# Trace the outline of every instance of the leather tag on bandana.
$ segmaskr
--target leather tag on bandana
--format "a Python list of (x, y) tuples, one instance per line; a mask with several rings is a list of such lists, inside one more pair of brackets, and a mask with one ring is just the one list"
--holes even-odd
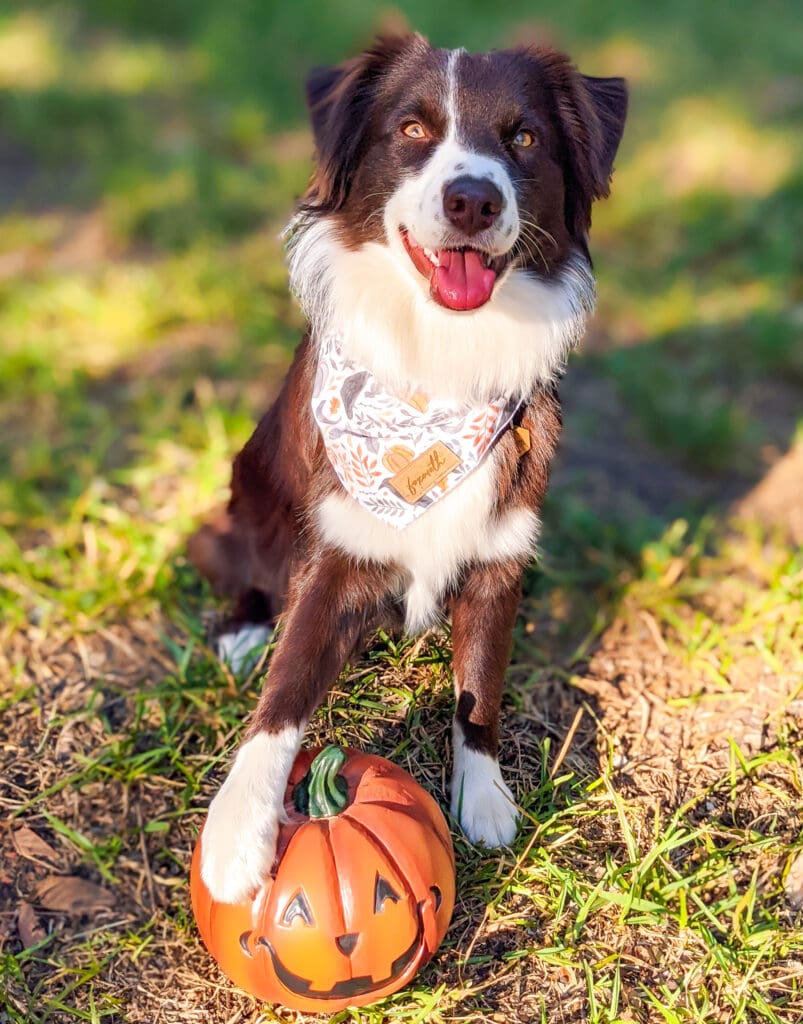
[(386, 482), (409, 504), (415, 504), (430, 490), (446, 478), (451, 471), (461, 464), (460, 458), (443, 443), (439, 441), (413, 460)]

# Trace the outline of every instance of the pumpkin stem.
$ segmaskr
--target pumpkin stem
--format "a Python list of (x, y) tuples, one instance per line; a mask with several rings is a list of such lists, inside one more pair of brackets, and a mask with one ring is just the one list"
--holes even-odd
[(346, 780), (337, 773), (347, 758), (345, 752), (335, 745), (329, 745), (320, 751), (313, 760), (307, 773), (294, 789), (293, 798), (296, 809), (312, 818), (328, 817), (337, 815), (346, 808), (348, 787)]

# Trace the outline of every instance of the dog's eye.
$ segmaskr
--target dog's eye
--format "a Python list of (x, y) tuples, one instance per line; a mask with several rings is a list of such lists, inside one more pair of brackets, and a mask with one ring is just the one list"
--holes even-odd
[(517, 132), (513, 139), (513, 144), (519, 147), (526, 148), (532, 146), (535, 142), (535, 138), (533, 134), (526, 130), (522, 129)]
[(413, 121), (404, 124), (401, 129), (404, 134), (411, 139), (422, 140), (428, 138), (428, 133), (421, 123)]

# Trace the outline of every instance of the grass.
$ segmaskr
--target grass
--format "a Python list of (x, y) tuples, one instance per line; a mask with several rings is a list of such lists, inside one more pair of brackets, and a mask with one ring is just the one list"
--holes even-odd
[[(779, 0), (759, 19), (747, 4), (590, 4), (434, 5), (411, 0), (400, 5), (412, 23), (441, 43), (482, 47), (547, 33), (593, 74), (627, 74), (633, 107), (610, 201), (596, 211), (593, 239), (601, 309), (563, 387), (568, 427), (545, 518), (542, 554), (527, 580), (509, 676), (503, 759), (527, 820), (512, 850), (490, 854), (469, 847), (456, 830), (459, 903), (442, 951), (403, 993), (336, 1021), (797, 1022), (803, 1013), (803, 920), (784, 884), (801, 849), (801, 730), (803, 555), (799, 543), (801, 405), (800, 284), (800, 26), (795, 5)], [(0, 834), (0, 1023), (259, 1021), (296, 1019), (231, 990), (200, 946), (188, 905), (187, 868), (197, 829), (260, 685), (231, 679), (206, 646), (215, 604), (182, 556), (186, 534), (226, 494), (229, 461), (276, 390), (302, 326), (288, 295), (277, 234), (310, 169), (301, 84), (311, 64), (341, 58), (400, 15), (370, 0), (345, 4), (93, 0), (5, 4), (0, 23), (0, 802), (10, 826)], [(309, 742), (328, 737), (374, 750), (404, 766), (444, 802), (451, 692), (447, 637), (430, 634), (423, 643), (381, 636), (345, 676), (310, 728)], [(53, 875), (94, 884), (113, 896), (82, 912), (54, 903), (43, 883)], [(49, 845), (32, 853), (19, 839), (24, 825)]]

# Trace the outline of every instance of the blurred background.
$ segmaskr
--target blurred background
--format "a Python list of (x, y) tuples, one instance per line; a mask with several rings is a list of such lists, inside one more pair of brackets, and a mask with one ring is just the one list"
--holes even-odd
[[(800, 237), (801, 177), (801, 21), (795, 3), (770, 0), (757, 17), (749, 2), (480, 3), (273, 2), (269, 0), (94, 0), (27, 3), (6, 0), (0, 14), (0, 521), (4, 556), (13, 563), (31, 530), (44, 529), (51, 552), (43, 574), (25, 557), (40, 615), (58, 608), (91, 617), (152, 585), (154, 568), (174, 548), (196, 514), (226, 488), (225, 460), (271, 396), (300, 332), (301, 320), (289, 300), (277, 235), (308, 178), (312, 149), (303, 106), (303, 82), (310, 65), (344, 58), (379, 32), (414, 26), (440, 44), (478, 48), (544, 40), (569, 51), (585, 72), (627, 76), (633, 101), (610, 200), (595, 211), (592, 247), (599, 277), (600, 308), (566, 396), (571, 424), (557, 482), (571, 482), (580, 517), (626, 517), (624, 539), (635, 550), (681, 507), (718, 505), (743, 495), (790, 449), (799, 430), (803, 373)], [(79, 581), (61, 559), (77, 538), (65, 525), (78, 519), (102, 529), (93, 558), (102, 575)], [(13, 594), (7, 612), (27, 614)]]
[[(415, 27), (440, 45), (478, 49), (539, 41), (567, 50), (585, 73), (627, 77), (632, 103), (609, 200), (595, 208), (591, 242), (599, 288), (599, 310), (562, 386), (567, 423), (547, 508), (539, 567), (528, 578), (510, 683), (519, 787), (536, 817), (567, 807), (564, 867), (593, 889), (601, 857), (583, 874), (590, 837), (570, 814), (586, 796), (553, 793), (540, 767), (575, 723), (567, 765), (584, 784), (612, 766), (631, 765), (621, 791), (648, 795), (670, 811), (730, 770), (730, 800), (739, 789), (726, 734), (792, 773), (753, 814), (765, 822), (761, 850), (781, 865), (799, 842), (800, 603), (803, 598), (803, 215), (803, 17), (794, 1), (616, 0), (333, 2), (254, 0), (4, 0), (0, 7), (0, 699), (5, 735), (0, 805), (19, 814), (59, 851), (60, 870), (116, 889), (126, 927), (66, 946), (57, 964), (43, 932), (109, 909), (102, 899), (34, 898), (36, 864), (7, 843), (0, 872), (0, 915), (13, 922), (21, 898), (31, 909), (9, 949), (16, 1020), (40, 1020), (32, 1007), (50, 998), (41, 1020), (94, 1020), (95, 995), (114, 1020), (123, 988), (107, 958), (151, 944), (126, 995), (131, 1020), (200, 1020), (221, 996), (187, 922), (184, 883), (188, 853), (215, 774), (259, 688), (224, 678), (205, 645), (211, 599), (182, 558), (184, 540), (200, 517), (226, 496), (231, 459), (276, 391), (304, 325), (288, 294), (278, 235), (309, 176), (312, 151), (302, 87), (311, 65), (345, 59), (379, 32)], [(327, 727), (409, 765), (442, 793), (441, 743), (447, 745), (449, 690), (441, 654), (379, 645), (351, 700), (334, 696)], [(623, 990), (587, 907), (569, 937), (512, 930), (508, 950), (570, 1020), (584, 1020), (589, 1001), (570, 966), (585, 956), (611, 1000)], [(715, 996), (726, 1020), (758, 983), (746, 917), (724, 960), (677, 936), (698, 925), (684, 912), (647, 942), (658, 951), (647, 975), (657, 992), (666, 962), (705, 980), (725, 974)], [(700, 839), (699, 857), (732, 844), (706, 882), (703, 931), (720, 912), (725, 936), (758, 863), (742, 833), (721, 839), (738, 819), (730, 806), (713, 839)], [(460, 850), (466, 921), (487, 924), (488, 874), (470, 851)], [(750, 1019), (787, 1020), (788, 994), (768, 981)], [(174, 1012), (162, 999), (166, 972), (191, 957), (196, 973), (175, 983), (187, 996)], [(419, 727), (415, 688), (428, 675), (441, 724)], [(575, 904), (553, 893), (538, 913), (562, 922)], [(506, 1020), (517, 1021), (522, 987), (511, 989)], [(551, 962), (521, 952), (553, 942)], [(365, 722), (387, 715), (379, 740)], [(77, 1011), (57, 1010), (62, 986)], [(43, 942), (40, 958), (19, 950)]]

